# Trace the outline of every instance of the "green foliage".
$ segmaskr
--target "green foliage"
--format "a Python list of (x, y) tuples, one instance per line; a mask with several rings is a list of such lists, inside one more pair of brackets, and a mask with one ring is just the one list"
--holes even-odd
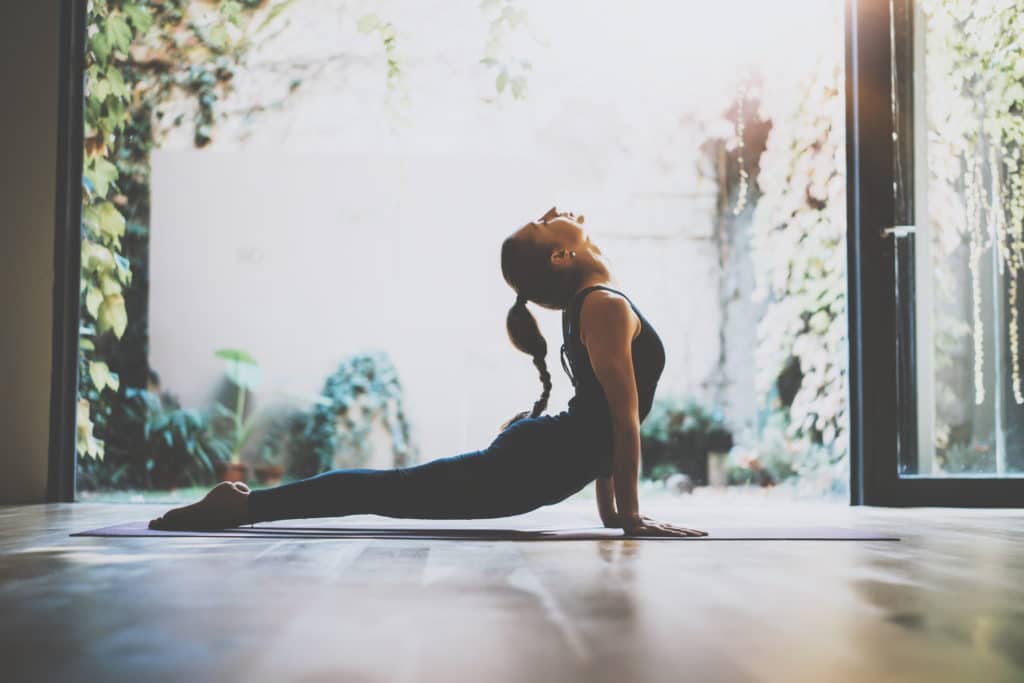
[(183, 409), (175, 397), (168, 393), (159, 394), (127, 386), (119, 409), (112, 417), (104, 462), (91, 459), (80, 461), (79, 474), (83, 488), (92, 489), (146, 488), (171, 488), (183, 486), (209, 484), (214, 480), (214, 469), (217, 463), (228, 461), (230, 454), (229, 445), (216, 434), (205, 416), (194, 410)]
[(808, 434), (793, 434), (787, 412), (765, 409), (758, 425), (737, 435), (737, 443), (729, 452), (726, 464), (727, 482), (732, 485), (785, 486), (800, 496), (819, 498), (823, 496), (840, 496), (848, 492), (849, 468), (846, 450), (833, 448), (813, 441)]
[(480, 7), (482, 13), (489, 19), (488, 36), (485, 46), (485, 54), (480, 63), (495, 74), (495, 90), (499, 97), (506, 92), (510, 93), (513, 99), (520, 100), (525, 99), (527, 95), (527, 74), (532, 68), (530, 61), (525, 59), (502, 58), (501, 54), (507, 37), (520, 29), (527, 30), (529, 26), (528, 12), (512, 0), (481, 0)]
[[(241, 461), (241, 454), (251, 436), (255, 421), (255, 415), (246, 416), (245, 407), (248, 392), (255, 391), (260, 385), (262, 377), (258, 363), (248, 352), (238, 349), (221, 349), (215, 352), (215, 356), (225, 360), (225, 375), (235, 389), (235, 405), (233, 409), (217, 401), (213, 407), (213, 413), (216, 419), (217, 428), (227, 432), (227, 438), (230, 445), (230, 463), (237, 463)], [(227, 429), (223, 430), (225, 424)]]
[(657, 479), (673, 472), (681, 472), (690, 475), (696, 483), (707, 483), (707, 452), (727, 452), (732, 446), (732, 435), (725, 423), (722, 413), (718, 408), (710, 407), (691, 397), (665, 397), (655, 401), (650, 412), (641, 424), (642, 475), (649, 479)]
[[(996, 0), (922, 0), (920, 7), (927, 39), (924, 68), (928, 118), (928, 233), (934, 266), (932, 275), (935, 340), (935, 446), (939, 461), (958, 471), (960, 461), (969, 461), (976, 439), (986, 434), (974, 434), (972, 406), (1005, 400), (1004, 415), (1018, 414), (1024, 404), (1020, 310), (1024, 300), (1024, 112), (1024, 8), (1021, 3)], [(997, 306), (1006, 312), (1005, 337), (989, 340), (981, 311), (984, 302), (993, 296)], [(1008, 396), (991, 391), (988, 366), (998, 344), (1006, 365), (993, 371), (1007, 374)], [(993, 254), (998, 258), (1002, 291), (988, 292), (989, 279), (980, 272)], [(1024, 445), (1012, 431), (1007, 442), (1007, 453), (1019, 452)], [(965, 262), (970, 272), (967, 283), (956, 275)], [(969, 376), (955, 371), (960, 364), (973, 365)], [(963, 310), (964, 289), (969, 288), (970, 311)]]
[(386, 353), (380, 351), (354, 355), (346, 359), (335, 372), (327, 378), (322, 394), (327, 400), (314, 406), (311, 411), (294, 415), (269, 437), (264, 450), (287, 449), (290, 469), (295, 476), (305, 477), (330, 469), (339, 461), (350, 468), (365, 464), (371, 455), (370, 430), (375, 423), (382, 423), (390, 435), (393, 459), (397, 467), (413, 460), (414, 448), (410, 436), (410, 426), (404, 410), (402, 388), (395, 367)]
[(728, 432), (721, 409), (714, 407), (709, 407), (693, 397), (673, 397), (660, 398), (654, 402), (650, 412), (641, 426), (641, 436), (661, 441), (668, 441), (680, 435), (700, 434), (709, 436)]
[(972, 475), (996, 472), (996, 449), (994, 444), (990, 442), (984, 443), (953, 443), (939, 454), (940, 463), (943, 472), (953, 475), (961, 474)]
[(105, 401), (106, 395), (117, 392), (120, 385), (118, 374), (112, 372), (97, 342), (98, 338), (111, 331), (118, 340), (124, 336), (128, 324), (125, 291), (132, 281), (131, 266), (121, 253), (126, 226), (125, 218), (111, 197), (111, 191), (117, 189), (120, 173), (114, 161), (117, 137), (127, 125), (133, 94), (119, 67), (119, 61), (125, 59), (134, 40), (150, 28), (151, 21), (147, 8), (141, 3), (94, 0), (88, 14), (88, 39), (85, 60), (84, 124), (86, 141), (83, 170), (82, 205), (82, 243), (80, 289), (82, 316), (82, 342), (79, 349), (79, 399), (77, 449), (80, 456), (103, 459), (105, 442), (93, 433), (96, 420), (102, 427), (112, 411)]
[[(164, 103), (183, 91), (192, 94), (196, 103), (195, 142), (199, 147), (210, 141), (215, 120), (214, 107), (247, 48), (246, 28), (260, 0), (224, 0), (214, 15), (186, 0), (151, 2), (129, 0), (92, 0), (87, 11), (87, 46), (85, 62), (81, 296), (82, 317), (79, 358), (78, 452), (82, 460), (104, 458), (104, 441), (113, 431), (108, 422), (128, 408), (120, 376), (128, 372), (134, 384), (143, 384), (148, 374), (146, 311), (149, 204), (149, 153), (159, 141), (158, 128)], [(132, 287), (135, 271), (142, 271), (142, 281)]]
[(783, 415), (771, 424), (784, 429), (786, 443), (802, 443), (821, 466), (827, 468), (844, 459), (847, 451), (846, 420), (846, 352), (845, 135), (841, 69), (837, 56), (824, 60), (801, 88), (801, 96), (768, 113), (773, 126), (758, 162), (759, 199), (752, 217), (752, 248), (756, 282), (755, 298), (765, 306), (757, 331), (755, 390), (767, 399), (766, 411)]
[(397, 55), (397, 38), (395, 26), (391, 22), (383, 20), (376, 14), (371, 13), (363, 16), (357, 21), (357, 30), (362, 33), (375, 33), (379, 36), (385, 52), (386, 62), (386, 76), (388, 88), (393, 89), (396, 85), (401, 75), (401, 69)]

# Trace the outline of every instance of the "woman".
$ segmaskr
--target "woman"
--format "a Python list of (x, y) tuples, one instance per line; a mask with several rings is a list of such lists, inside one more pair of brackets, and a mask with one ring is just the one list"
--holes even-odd
[[(624, 294), (606, 285), (612, 280), (605, 258), (583, 229), (584, 217), (552, 208), (536, 221), (532, 221), (503, 241), (501, 256), (502, 275), (518, 295), (505, 321), (510, 339), (517, 349), (532, 356), (544, 389), (531, 410), (515, 416), (487, 448), (410, 467), (387, 469), (341, 469), (265, 490), (251, 491), (242, 483), (221, 482), (196, 504), (172, 510), (149, 523), (153, 529), (210, 529), (280, 519), (369, 514), (403, 518), (442, 519), (490, 518), (516, 515), (563, 500), (595, 480), (599, 515), (605, 527), (620, 528), (629, 536), (703, 536), (707, 533), (655, 521), (640, 514), (637, 490), (640, 453), (639, 424), (650, 410), (657, 381), (665, 364), (664, 348), (655, 330)], [(552, 385), (546, 363), (547, 345), (526, 305), (528, 301), (563, 312), (562, 364), (576, 388), (567, 410), (557, 415), (543, 415)]]

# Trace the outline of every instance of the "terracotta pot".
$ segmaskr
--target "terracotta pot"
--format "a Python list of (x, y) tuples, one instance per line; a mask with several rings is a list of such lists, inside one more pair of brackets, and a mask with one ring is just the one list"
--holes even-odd
[(214, 467), (219, 481), (244, 482), (247, 474), (247, 465), (243, 463), (219, 463)]
[(262, 465), (254, 467), (254, 473), (258, 482), (262, 485), (272, 486), (278, 484), (282, 480), (284, 473), (284, 468), (280, 465)]

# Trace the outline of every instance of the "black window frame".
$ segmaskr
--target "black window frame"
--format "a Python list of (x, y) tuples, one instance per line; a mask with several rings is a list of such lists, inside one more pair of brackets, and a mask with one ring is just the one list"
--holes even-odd
[(51, 502), (70, 502), (75, 500), (77, 459), (76, 446), (76, 427), (80, 309), (81, 228), (84, 127), (84, 73), (87, 0), (64, 0), (61, 5), (57, 148), (55, 215), (52, 362), (48, 461), (47, 500)]
[[(913, 0), (847, 0), (846, 58), (848, 274), (851, 504), (889, 506), (1024, 507), (1024, 477), (998, 478), (970, 477), (900, 477), (899, 462), (913, 462), (916, 456), (916, 403), (914, 359), (913, 254), (914, 234), (899, 238), (884, 234), (885, 228), (913, 221), (913, 205), (897, 206), (893, 190), (897, 171), (912, 188), (912, 167), (896, 165), (896, 147), (901, 144), (903, 161), (914, 157), (906, 152), (913, 144), (913, 89), (905, 86), (913, 72), (912, 46), (897, 44), (894, 55), (892, 36), (912, 36)], [(893, 87), (894, 70), (903, 71), (902, 87)], [(901, 136), (893, 138), (898, 126)], [(897, 277), (897, 257), (901, 268)]]
[[(882, 235), (883, 228), (892, 224), (896, 209), (892, 191), (894, 173), (892, 97), (900, 97), (901, 111), (908, 115), (913, 105), (891, 88), (893, 64), (890, 37), (893, 21), (910, 21), (910, 0), (846, 0), (847, 231), (849, 344), (850, 500), (852, 505), (1014, 507), (1024, 506), (1024, 479), (938, 478), (902, 478), (897, 475), (900, 449), (916, 447), (907, 436), (913, 430), (913, 392), (903, 385), (904, 400), (900, 400), (900, 370), (913, 358), (896, 359), (897, 330), (912, 334), (912, 295), (897, 317), (893, 238)], [(83, 88), (87, 0), (67, 0), (62, 3), (55, 246), (53, 362), (47, 497), (51, 502), (75, 500), (77, 369), (80, 316), (81, 191), (83, 151)]]

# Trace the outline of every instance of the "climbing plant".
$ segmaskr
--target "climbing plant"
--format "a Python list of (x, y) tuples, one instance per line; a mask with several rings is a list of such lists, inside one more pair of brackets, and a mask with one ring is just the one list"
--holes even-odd
[(508, 37), (519, 31), (526, 31), (530, 28), (528, 11), (512, 0), (481, 0), (480, 10), (488, 21), (488, 34), (481, 63), (495, 74), (495, 89), (498, 97), (507, 92), (516, 100), (526, 99), (527, 93), (527, 73), (532, 70), (532, 64), (528, 59), (511, 57), (505, 54), (505, 45)]
[[(191, 142), (199, 148), (211, 143), (218, 125), (228, 114), (220, 107), (253, 44), (283, 22), (282, 17), (298, 0), (91, 0), (87, 12), (87, 49), (85, 57), (84, 141), (79, 396), (77, 423), (79, 466), (90, 469), (88, 481), (102, 482), (102, 462), (109, 439), (129, 439), (110, 424), (112, 417), (135, 408), (126, 404), (126, 387), (140, 388), (157, 381), (148, 363), (148, 288), (150, 201), (150, 155), (174, 129), (189, 126)], [(509, 0), (484, 0), (479, 7), (490, 20), (484, 67), (498, 69), (495, 87), (499, 94), (508, 88), (516, 98), (525, 97), (525, 78), (513, 69), (529, 68), (521, 59), (514, 64), (497, 61), (503, 38), (526, 25), (526, 13)], [(372, 13), (358, 20), (359, 31), (378, 35), (385, 52), (385, 76), (390, 90), (396, 88), (404, 72), (397, 53), (397, 29), (393, 23)], [(132, 452), (133, 443), (117, 443), (118, 454)], [(242, 113), (248, 116), (263, 109), (259, 104)], [(286, 91), (293, 93), (302, 82), (296, 79)]]
[[(138, 386), (147, 380), (145, 306), (146, 278), (132, 288), (135, 272), (146, 274), (149, 212), (149, 155), (168, 128), (183, 125), (189, 110), (197, 147), (210, 142), (216, 117), (215, 108), (250, 44), (254, 12), (269, 3), (259, 0), (223, 0), (219, 3), (188, 0), (92, 0), (88, 6), (84, 93), (84, 144), (82, 230), (81, 309), (77, 451), (82, 457), (103, 459), (105, 442), (99, 437), (117, 403), (124, 369)], [(256, 30), (262, 30), (295, 0), (286, 0), (269, 6)], [(180, 112), (168, 120), (167, 110), (171, 105)]]
[[(969, 381), (971, 401), (976, 405), (1005, 399), (993, 391), (992, 380), (984, 368), (999, 346), (1006, 358), (1006, 368), (995, 368), (996, 373), (1006, 373), (1008, 411), (1024, 404), (1021, 363), (1021, 314), (1024, 279), (1024, 46), (1019, 39), (1024, 30), (1024, 4), (994, 0), (925, 0), (920, 3), (926, 35), (926, 109), (928, 120), (928, 222), (934, 264), (935, 331), (937, 335), (935, 353), (937, 409), (935, 443), (941, 457), (962, 450), (957, 441), (973, 438), (962, 430), (963, 410), (950, 409), (963, 403), (962, 380)], [(995, 293), (995, 302), (1007, 314), (1004, 336), (989, 339), (983, 320), (985, 290), (992, 285), (982, 273), (984, 260), (990, 259), (993, 248), (998, 260), (1003, 291)], [(957, 311), (962, 289), (949, 264), (957, 261), (966, 249), (970, 306), (966, 316)], [(961, 362), (971, 369), (963, 375), (950, 374), (952, 367)]]
[(844, 481), (847, 449), (846, 394), (847, 370), (845, 284), (845, 138), (841, 67), (836, 56), (824, 59), (800, 87), (801, 97), (781, 99), (765, 111), (773, 126), (760, 159), (757, 180), (760, 196), (752, 217), (752, 246), (756, 280), (755, 299), (764, 303), (764, 312), (757, 329), (755, 382), (758, 393), (769, 401), (768, 409), (784, 412), (787, 437), (807, 442), (802, 451), (816, 456), (797, 458), (798, 474), (811, 474), (813, 469), (831, 470), (835, 481)]

